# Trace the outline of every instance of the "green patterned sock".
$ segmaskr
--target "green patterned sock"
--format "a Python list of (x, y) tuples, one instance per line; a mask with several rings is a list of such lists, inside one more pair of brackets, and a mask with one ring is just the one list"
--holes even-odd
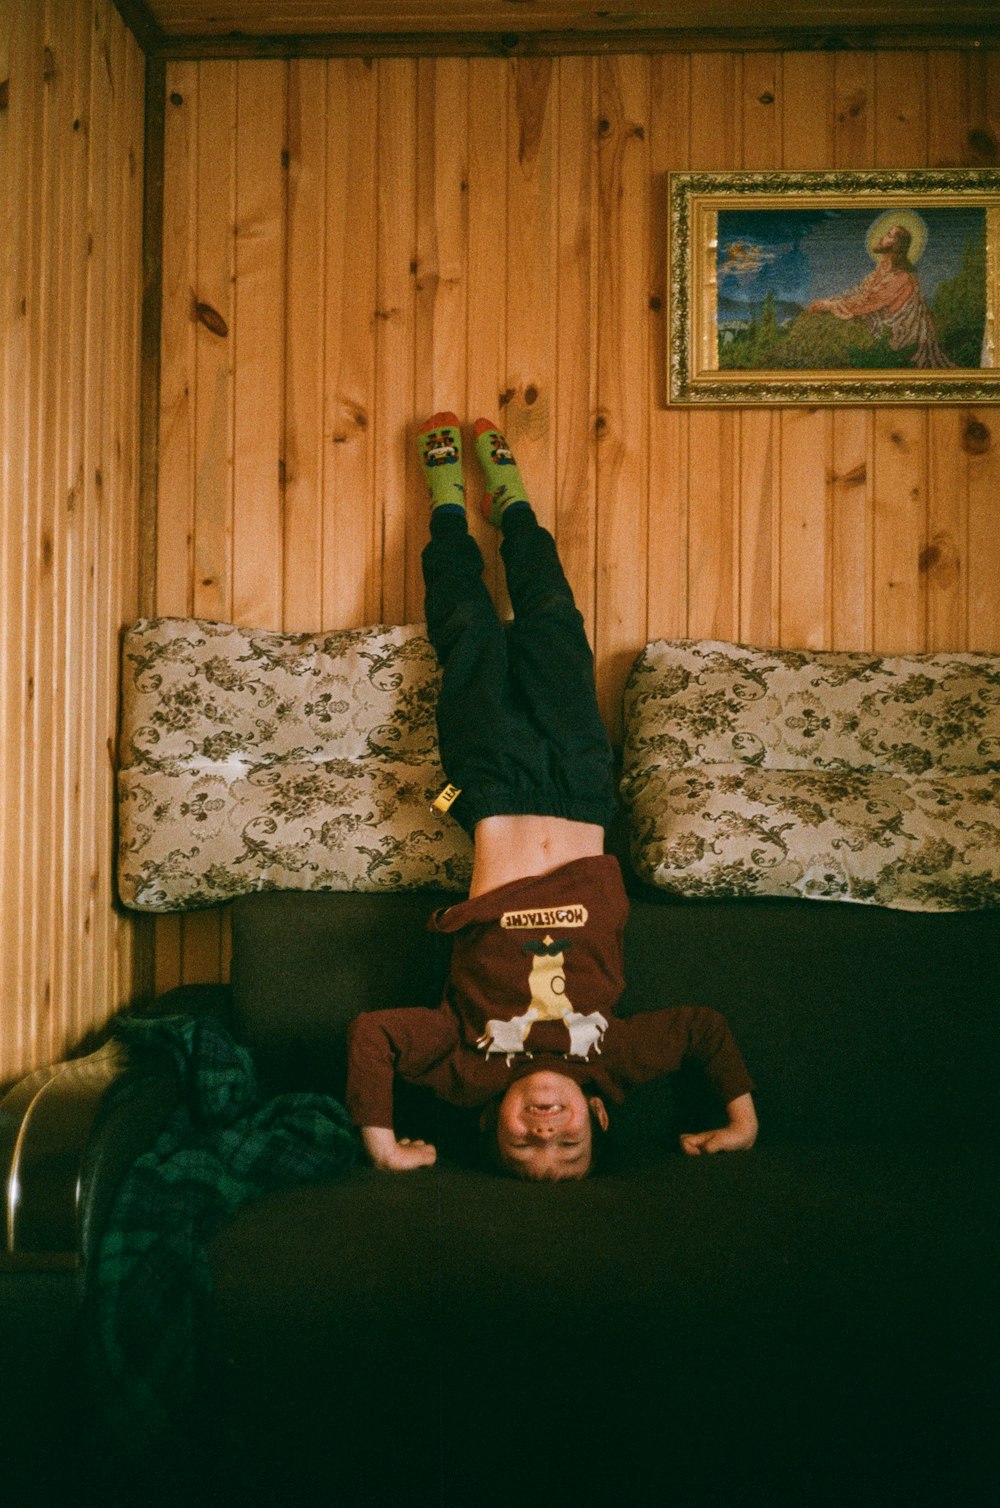
[(511, 451), (506, 441), (495, 425), (485, 419), (478, 419), (474, 427), (476, 452), (486, 478), (487, 492), (482, 501), (483, 515), (496, 527), (500, 528), (507, 509), (516, 506), (530, 507), (523, 482)]
[(461, 432), (458, 418), (451, 412), (436, 413), (420, 429), (417, 436), (419, 458), (429, 492), (432, 511), (442, 507), (465, 510), (465, 491), (462, 468)]

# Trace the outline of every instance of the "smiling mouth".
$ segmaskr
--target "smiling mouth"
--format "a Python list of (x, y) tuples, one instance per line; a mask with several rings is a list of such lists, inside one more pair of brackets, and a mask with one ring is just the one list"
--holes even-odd
[(538, 1116), (549, 1117), (562, 1112), (565, 1107), (560, 1103), (549, 1103), (545, 1104), (528, 1104), (525, 1108), (526, 1112), (532, 1115)]

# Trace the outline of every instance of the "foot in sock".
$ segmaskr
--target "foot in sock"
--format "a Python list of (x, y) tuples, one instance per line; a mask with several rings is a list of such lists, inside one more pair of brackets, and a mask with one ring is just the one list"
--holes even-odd
[(434, 414), (422, 427), (417, 434), (418, 453), (424, 477), (428, 487), (432, 511), (442, 507), (465, 510), (465, 492), (462, 467), (461, 432), (458, 418), (450, 411)]
[(490, 421), (482, 418), (476, 421), (474, 428), (476, 452), (486, 478), (487, 490), (481, 504), (483, 515), (496, 527), (501, 527), (506, 513), (511, 507), (529, 507), (526, 491), (513, 455), (504, 437)]

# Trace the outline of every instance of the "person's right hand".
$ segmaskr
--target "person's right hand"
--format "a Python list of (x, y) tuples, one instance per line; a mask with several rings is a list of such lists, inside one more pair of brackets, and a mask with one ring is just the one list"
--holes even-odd
[(436, 1148), (422, 1139), (401, 1138), (398, 1142), (391, 1128), (378, 1127), (364, 1127), (361, 1132), (363, 1144), (370, 1160), (375, 1167), (385, 1171), (400, 1172), (433, 1165), (436, 1160)]

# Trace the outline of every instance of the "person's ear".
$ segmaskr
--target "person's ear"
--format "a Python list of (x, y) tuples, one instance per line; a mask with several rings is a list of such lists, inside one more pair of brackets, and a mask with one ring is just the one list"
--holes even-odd
[(597, 1096), (591, 1096), (588, 1101), (588, 1105), (599, 1125), (604, 1132), (608, 1131), (609, 1120), (606, 1108), (602, 1099)]

